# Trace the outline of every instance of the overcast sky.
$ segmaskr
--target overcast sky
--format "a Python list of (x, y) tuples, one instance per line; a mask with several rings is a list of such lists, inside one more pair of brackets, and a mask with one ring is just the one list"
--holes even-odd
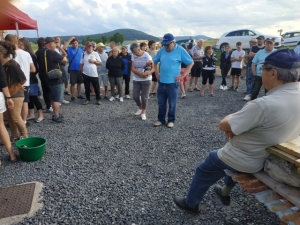
[[(300, 0), (262, 0), (258, 1), (240, 0), (231, 1), (219, 0), (142, 0), (43, 0), (16, 0), (13, 4), (26, 13), (32, 18), (38, 21), (39, 33), (40, 36), (73, 35), (82, 35), (102, 33), (121, 28), (130, 28), (142, 31), (149, 34), (160, 37), (169, 32), (175, 35), (186, 35), (191, 36), (200, 34), (215, 38), (217, 38), (225, 32), (232, 30), (243, 28), (255, 29), (263, 33), (276, 35), (279, 29), (283, 29), (283, 32), (294, 30), (300, 30)], [(27, 37), (36, 37), (36, 32), (32, 31), (20, 31), (20, 34)]]

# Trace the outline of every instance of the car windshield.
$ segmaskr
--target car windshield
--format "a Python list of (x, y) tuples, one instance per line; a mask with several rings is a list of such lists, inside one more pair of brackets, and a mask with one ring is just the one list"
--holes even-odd
[(253, 31), (257, 34), (260, 35), (264, 35), (262, 33), (256, 30), (251, 30)]

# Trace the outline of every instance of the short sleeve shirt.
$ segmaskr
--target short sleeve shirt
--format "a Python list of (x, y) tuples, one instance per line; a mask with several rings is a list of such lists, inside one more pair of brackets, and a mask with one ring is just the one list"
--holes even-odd
[[(79, 72), (80, 68), (80, 62), (83, 51), (81, 48), (78, 48), (78, 53), (77, 50), (77, 48), (69, 47), (68, 47), (66, 52), (68, 56), (69, 66), (70, 66), (70, 70), (78, 70)], [(77, 53), (76, 55), (76, 51)], [(74, 57), (74, 59), (72, 58)], [(72, 60), (73, 59), (73, 62)]]
[[(202, 56), (203, 58), (205, 51), (204, 53), (204, 49), (203, 48), (199, 48), (198, 44), (197, 46), (196, 44), (191, 50), (191, 56), (193, 57), (197, 57)], [(196, 62), (198, 61), (199, 62), (203, 61), (201, 60), (193, 60)]]
[(89, 64), (89, 59), (99, 61), (101, 62), (101, 60), (98, 53), (93, 51), (93, 52), (89, 54), (86, 52), (83, 53), (81, 57), (80, 64), (83, 64), (83, 74), (84, 74), (91, 77), (98, 77), (97, 66), (96, 64), (90, 63)]
[[(139, 56), (137, 56), (133, 54), (131, 59), (133, 63), (135, 68), (139, 71), (142, 72), (144, 72), (144, 68), (149, 61), (152, 61), (152, 57), (146, 52), (144, 52), (143, 55)], [(148, 76), (148, 77), (144, 79), (139, 76), (135, 74), (133, 76), (133, 80), (136, 81), (141, 81), (152, 80), (152, 76)]]
[(180, 75), (181, 66), (181, 62), (188, 66), (189, 65), (194, 62), (193, 61), (193, 60), (186, 50), (182, 47), (176, 44), (173, 49), (169, 52), (164, 48), (164, 47), (160, 49), (156, 56), (153, 62), (157, 65), (160, 61), (160, 82), (169, 84), (171, 83), (175, 83), (175, 77)]
[(300, 98), (300, 84), (296, 82), (281, 85), (274, 88), (269, 91), (266, 96), (259, 98), (247, 103), (241, 110), (233, 114), (228, 121), (233, 133), (236, 135), (222, 148), (218, 151), (218, 155), (221, 160), (235, 170), (248, 173), (255, 173), (263, 168), (265, 159), (270, 155), (266, 150), (267, 147), (292, 140), (299, 137), (300, 129), (300, 117), (295, 112), (300, 112), (300, 104), (295, 104), (294, 99)]
[(262, 70), (262, 65), (264, 65), (260, 63), (264, 62), (265, 58), (270, 54), (275, 51), (277, 50), (275, 49), (274, 49), (270, 52), (268, 52), (264, 49), (260, 50), (259, 50), (254, 57), (252, 61), (252, 63), (256, 64), (256, 74), (257, 76), (261, 76)]
[[(245, 55), (245, 51), (243, 50), (237, 51), (239, 50), (236, 50), (232, 52), (231, 57), (232, 58), (233, 58), (237, 59), (241, 57), (243, 58)], [(243, 65), (243, 61), (235, 61), (233, 62), (232, 63), (232, 68), (238, 68), (242, 69)]]
[(29, 86), (30, 82), (30, 64), (34, 62), (33, 61), (29, 53), (21, 49), (17, 49), (19, 50), (16, 50), (16, 57), (14, 59), (20, 66), (25, 75), (27, 80), (26, 81), (23, 85), (24, 86)]

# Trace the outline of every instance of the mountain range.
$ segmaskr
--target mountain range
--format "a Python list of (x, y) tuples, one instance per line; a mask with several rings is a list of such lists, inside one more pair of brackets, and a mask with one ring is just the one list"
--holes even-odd
[[(86, 35), (75, 35), (63, 36), (59, 36), (61, 37), (63, 41), (67, 41), (70, 37), (75, 36), (76, 36), (79, 41), (80, 44), (82, 40), (87, 38), (88, 37), (95, 38), (105, 36), (107, 37), (112, 36), (117, 32), (123, 34), (124, 38), (126, 41), (143, 40), (152, 40), (159, 41), (163, 38), (161, 37), (156, 37), (152, 35), (150, 35), (144, 32), (133, 29), (128, 29), (124, 28), (126, 29), (117, 29), (109, 32), (103, 33), (94, 34)], [(195, 39), (202, 39), (206, 40), (211, 39), (213, 39), (204, 35), (197, 35), (195, 36), (191, 36)], [(175, 36), (175, 40), (189, 39), (191, 37), (189, 36)], [(32, 42), (36, 42), (37, 38), (28, 38), (28, 40)]]

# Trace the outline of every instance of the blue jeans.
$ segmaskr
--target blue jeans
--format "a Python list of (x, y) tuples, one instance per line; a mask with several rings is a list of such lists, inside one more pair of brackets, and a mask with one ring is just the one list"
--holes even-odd
[(178, 92), (179, 88), (179, 84), (178, 82), (169, 84), (158, 82), (159, 84), (157, 91), (158, 105), (158, 120), (163, 124), (165, 124), (165, 120), (167, 107), (167, 101), (169, 105), (168, 116), (168, 122), (175, 122), (176, 107)]
[(246, 94), (249, 95), (252, 93), (253, 89), (253, 87), (255, 79), (252, 72), (251, 67), (247, 67), (246, 72), (246, 85), (247, 89), (246, 90)]
[(228, 169), (234, 171), (236, 171), (221, 161), (217, 155), (218, 150), (213, 150), (215, 151), (210, 152), (209, 156), (205, 160), (200, 163), (196, 169), (194, 176), (189, 189), (186, 200), (186, 204), (190, 207), (193, 208), (200, 202), (210, 186), (217, 182), (220, 179), (224, 177), (224, 181), (227, 187), (234, 187), (235, 183), (230, 176), (227, 176), (223, 169)]

